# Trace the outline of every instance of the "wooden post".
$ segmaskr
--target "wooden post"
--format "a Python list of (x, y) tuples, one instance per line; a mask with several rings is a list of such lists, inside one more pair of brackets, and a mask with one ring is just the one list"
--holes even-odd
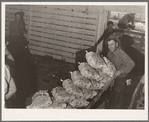
[[(30, 4), (29, 7), (29, 17), (28, 30), (28, 36), (27, 34), (28, 38), (28, 39), (30, 43), (30, 36), (31, 24), (31, 10), (32, 8)], [(29, 46), (29, 45), (28, 44), (28, 46)]]

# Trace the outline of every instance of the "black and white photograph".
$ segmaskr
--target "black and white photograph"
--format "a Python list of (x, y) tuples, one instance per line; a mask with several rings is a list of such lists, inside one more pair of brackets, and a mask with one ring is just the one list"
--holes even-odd
[(148, 2), (72, 2), (2, 2), (1, 6), (2, 34), (1, 32), (2, 56), (2, 80), (1, 84), (2, 94), (2, 120), (88, 120), (148, 120), (148, 6)]

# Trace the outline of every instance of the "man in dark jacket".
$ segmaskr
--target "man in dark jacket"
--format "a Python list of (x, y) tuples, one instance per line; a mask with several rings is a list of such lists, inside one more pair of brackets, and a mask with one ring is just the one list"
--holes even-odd
[(105, 41), (108, 37), (114, 33), (118, 32), (122, 32), (124, 30), (120, 29), (114, 29), (113, 27), (114, 23), (112, 21), (108, 21), (107, 24), (107, 28), (104, 32), (103, 34), (96, 43), (95, 46), (97, 49), (97, 45), (103, 40), (102, 52), (100, 53), (104, 56), (106, 56), (108, 51), (108, 47), (106, 46)]

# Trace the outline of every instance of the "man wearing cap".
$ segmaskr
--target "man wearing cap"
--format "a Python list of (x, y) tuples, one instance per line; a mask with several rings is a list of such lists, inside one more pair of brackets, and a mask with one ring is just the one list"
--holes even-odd
[(18, 12), (16, 13), (15, 14), (15, 20), (10, 23), (9, 28), (9, 42), (8, 49), (9, 51), (12, 55), (14, 59), (15, 63), (15, 77), (14, 77), (16, 84), (17, 89), (16, 93), (16, 97), (15, 106), (17, 108), (24, 108), (26, 107), (26, 103), (25, 102), (27, 98), (35, 92), (37, 87), (36, 80), (36, 74), (35, 69), (32, 64), (32, 59), (30, 54), (28, 50), (27, 51), (26, 40), (23, 34), (26, 33), (25, 24), (23, 17), (24, 13), (22, 12)]
[(105, 42), (108, 47), (109, 51), (107, 55), (108, 59), (114, 64), (117, 70), (117, 72), (115, 74), (116, 78), (114, 84), (112, 88), (111, 95), (111, 100), (107, 108), (119, 109), (123, 109), (124, 105), (123, 107), (124, 101), (124, 97), (125, 89), (128, 84), (126, 84), (127, 76), (128, 73), (132, 70), (135, 65), (134, 61), (120, 48), (120, 43), (118, 42), (120, 42), (118, 38), (114, 35), (111, 35)]
[[(114, 33), (118, 32), (122, 32), (124, 30), (120, 29), (114, 29), (113, 27), (114, 23), (112, 21), (108, 21), (107, 24), (107, 28), (104, 32), (103, 34), (96, 43), (95, 46), (96, 49), (97, 47), (97, 46), (103, 39), (102, 49), (102, 53), (101, 51), (102, 55), (106, 56), (108, 51), (108, 47), (105, 45), (105, 41), (108, 37)], [(98, 50), (98, 49), (97, 48), (97, 50)]]

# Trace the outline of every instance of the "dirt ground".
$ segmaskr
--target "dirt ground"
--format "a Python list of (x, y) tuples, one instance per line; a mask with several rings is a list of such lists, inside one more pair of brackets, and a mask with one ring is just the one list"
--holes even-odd
[(48, 56), (46, 57), (47, 56), (43, 57), (39, 57), (39, 55), (36, 59), (37, 63), (37, 76), (38, 88), (36, 89), (41, 90), (52, 90), (52, 88), (56, 87), (61, 85), (61, 83), (60, 79), (66, 79), (70, 77), (70, 71), (74, 71), (74, 64), (68, 63), (64, 61), (60, 60), (53, 59), (53, 58)]

